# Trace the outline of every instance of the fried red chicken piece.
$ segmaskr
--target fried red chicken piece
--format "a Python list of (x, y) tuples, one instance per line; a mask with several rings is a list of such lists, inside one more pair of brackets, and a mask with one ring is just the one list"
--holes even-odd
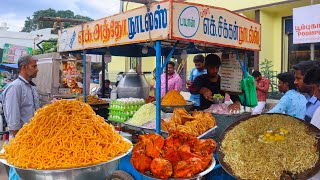
[(180, 160), (181, 162), (181, 159), (177, 151), (172, 147), (164, 147), (161, 155), (162, 155), (163, 158), (169, 161), (172, 165), (173, 166), (175, 166)]
[(199, 155), (192, 153), (191, 154), (190, 147), (188, 145), (184, 145), (180, 147), (178, 151), (178, 153), (183, 161), (185, 161), (191, 158), (195, 157), (200, 159), (201, 157)]
[(212, 139), (208, 139), (204, 140), (200, 140), (196, 141), (196, 142), (193, 146), (193, 147), (192, 151), (197, 154), (202, 156), (206, 156), (211, 154), (211, 157), (214, 152), (216, 148), (216, 142)]
[(195, 175), (196, 174), (200, 173), (202, 171), (202, 167), (201, 163), (202, 163), (201, 159), (193, 157), (194, 158), (191, 158), (186, 161), (180, 161), (174, 168), (174, 177), (177, 178), (189, 178)]
[(160, 157), (161, 151), (164, 145), (165, 140), (164, 139), (163, 137), (157, 134), (151, 134), (151, 136), (148, 136), (148, 140), (145, 140), (146, 148), (146, 155), (147, 155), (153, 158), (157, 158)]
[(152, 161), (152, 158), (146, 155), (144, 150), (140, 150), (133, 152), (130, 161), (135, 169), (139, 171), (140, 172), (145, 173), (145, 172), (150, 170), (150, 165)]
[(175, 135), (170, 135), (165, 141), (165, 145), (163, 146), (167, 147), (172, 148), (176, 151), (177, 151), (179, 147), (183, 145), (182, 139), (179, 138)]
[(161, 158), (156, 158), (152, 160), (151, 165), (151, 171), (155, 177), (160, 178), (169, 178), (171, 176), (173, 172), (173, 168), (171, 164), (168, 160)]
[(190, 152), (190, 147), (186, 145), (184, 145), (180, 147), (178, 151), (179, 156), (180, 156), (183, 161), (189, 160), (191, 158), (198, 158), (202, 161), (200, 162), (201, 164), (201, 171), (206, 169), (211, 161), (212, 159), (212, 154), (205, 156), (201, 156), (201, 155)]
[(138, 151), (141, 150), (145, 150), (146, 149), (145, 145), (146, 147), (145, 143), (141, 142), (138, 142), (133, 148), (132, 152)]
[(212, 160), (213, 156), (212, 158), (213, 155), (212, 154), (210, 155), (204, 156), (200, 156), (200, 158), (202, 162), (201, 161), (202, 169), (201, 171), (203, 171), (207, 169), (209, 165)]

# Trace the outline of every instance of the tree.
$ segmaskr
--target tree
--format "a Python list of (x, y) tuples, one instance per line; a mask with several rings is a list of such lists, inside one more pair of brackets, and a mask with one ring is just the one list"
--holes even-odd
[[(44, 51), (44, 53), (57, 52), (57, 39), (55, 38), (50, 38), (52, 39), (48, 39), (53, 42), (44, 42), (40, 44), (42, 45), (40, 45)], [(41, 50), (39, 49), (38, 49), (34, 51), (34, 55), (41, 54)]]
[[(30, 32), (36, 30), (47, 28), (52, 28), (54, 23), (55, 22), (43, 21), (39, 21), (38, 19), (41, 17), (56, 17), (65, 18), (80, 19), (89, 21), (93, 21), (94, 20), (89, 17), (80, 15), (75, 15), (74, 12), (73, 12), (69, 10), (59, 10), (57, 11), (53, 9), (50, 8), (46, 10), (40, 10), (33, 13), (32, 17), (27, 17), (27, 19), (25, 21), (24, 28), (23, 26), (22, 32)], [(70, 23), (66, 22), (65, 24), (64, 22), (64, 28), (71, 27), (69, 26), (75, 25), (74, 23)]]

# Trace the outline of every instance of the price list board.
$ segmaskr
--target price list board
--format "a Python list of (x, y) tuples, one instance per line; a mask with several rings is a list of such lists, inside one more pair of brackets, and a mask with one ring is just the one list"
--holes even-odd
[[(221, 90), (228, 92), (240, 93), (242, 92), (241, 89), (240, 84), (243, 77), (243, 73), (239, 62), (237, 59), (236, 54), (222, 54), (222, 64), (220, 68), (221, 84)], [(243, 65), (243, 55), (240, 55), (240, 58)]]

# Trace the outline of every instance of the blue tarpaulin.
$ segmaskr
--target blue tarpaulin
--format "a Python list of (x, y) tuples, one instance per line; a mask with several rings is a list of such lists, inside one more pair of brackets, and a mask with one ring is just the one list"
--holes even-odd
[(16, 69), (18, 68), (18, 65), (16, 64), (0, 64), (0, 67), (6, 67)]

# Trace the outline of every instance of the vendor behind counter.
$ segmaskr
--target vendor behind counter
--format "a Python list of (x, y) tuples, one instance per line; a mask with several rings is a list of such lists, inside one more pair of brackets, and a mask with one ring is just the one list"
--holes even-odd
[[(201, 110), (209, 108), (213, 103), (213, 94), (220, 94), (224, 96), (225, 96), (225, 92), (221, 90), (220, 86), (221, 82), (221, 78), (219, 74), (218, 76), (219, 69), (221, 65), (221, 61), (219, 56), (215, 54), (210, 54), (206, 56), (205, 61), (205, 66), (207, 70), (207, 74), (204, 74), (197, 77), (194, 81), (194, 82), (190, 88), (191, 95), (192, 94), (200, 94), (200, 105), (199, 109)], [(228, 109), (232, 112), (239, 111), (241, 106), (239, 97), (236, 95), (230, 95), (231, 100), (235, 103), (229, 105)]]
[[(106, 79), (108, 80), (105, 80), (105, 97), (110, 97), (110, 92), (111, 94), (112, 88), (110, 86), (110, 80)], [(102, 97), (103, 91), (102, 85), (98, 90), (97, 93), (99, 97)]]

